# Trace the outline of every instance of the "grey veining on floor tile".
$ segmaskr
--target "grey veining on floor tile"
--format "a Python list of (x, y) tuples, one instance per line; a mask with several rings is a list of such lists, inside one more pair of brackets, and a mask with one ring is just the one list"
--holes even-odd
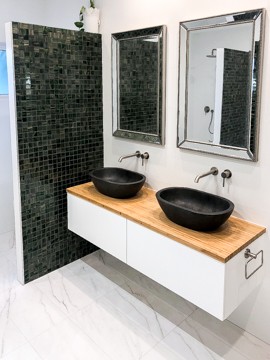
[[(104, 268), (108, 267), (110, 269), (111, 277), (119, 277), (120, 275), (124, 282), (118, 283), (121, 287), (132, 294), (140, 300), (148, 305), (151, 304), (152, 307), (163, 316), (167, 316), (174, 324), (178, 325), (183, 319), (191, 314), (197, 307), (144, 275), (102, 250), (98, 250), (98, 251), (88, 256), (84, 259), (89, 265), (94, 267), (97, 269), (102, 266)], [(175, 312), (175, 316), (171, 314)]]
[(108, 279), (119, 285), (123, 284), (126, 281), (126, 277), (118, 271), (117, 271), (113, 265), (116, 262), (120, 262), (120, 260), (118, 260), (112, 256), (105, 252), (101, 250), (99, 250), (81, 259), (83, 261)]
[(15, 324), (27, 339), (29, 339), (40, 334), (52, 326), (62, 321), (66, 316), (55, 303), (51, 301), (48, 297), (35, 287), (34, 284), (29, 283), (29, 284), (17, 288), (12, 291), (12, 297), (10, 305), (10, 317)]
[(158, 339), (150, 332), (137, 324), (131, 320), (116, 307), (111, 304), (105, 297), (101, 297), (86, 308), (71, 316), (71, 318), (89, 337), (113, 359), (121, 359), (125, 360), (130, 359), (139, 359), (158, 342)]
[[(205, 344), (207, 346), (213, 349), (217, 343), (221, 344), (228, 349), (232, 349), (248, 359), (252, 360), (257, 359), (270, 359), (270, 346), (237, 326), (228, 321), (220, 321), (202, 310), (198, 309), (185, 321), (179, 326), (186, 332), (201, 339)], [(230, 355), (230, 351), (226, 351), (219, 347), (216, 351), (222, 353), (225, 359), (234, 359)]]
[(173, 305), (172, 305), (158, 296), (157, 295), (153, 295), (150, 291), (134, 282), (128, 279), (124, 284), (120, 285), (122, 289), (123, 289), (155, 311), (167, 319), (175, 325), (178, 325), (187, 317), (194, 311), (190, 303), (179, 297), (179, 303), (176, 309)]
[(53, 302), (57, 304), (63, 312), (67, 315), (77, 311), (87, 306), (91, 302), (92, 298), (98, 297), (99, 293), (95, 291), (90, 287), (81, 279), (66, 268), (64, 268), (55, 271), (36, 280), (32, 283), (49, 298)]
[(79, 260), (67, 265), (65, 268), (72, 272), (72, 273), (87, 285), (91, 289), (93, 296), (91, 297), (96, 298), (105, 294), (115, 288), (118, 285), (91, 267), (80, 260)]
[[(205, 345), (182, 330), (178, 328), (176, 328), (163, 340), (143, 357), (143, 360), (175, 360), (179, 359), (192, 360), (219, 360), (223, 359), (219, 355), (215, 353), (210, 349), (205, 346)], [(240, 358), (236, 360), (240, 360)]]
[(10, 310), (12, 299), (11, 291), (9, 290), (0, 293), (0, 358), (14, 350), (18, 347), (26, 343), (27, 340), (16, 326), (11, 319), (10, 314)]
[(141, 326), (146, 331), (148, 331), (159, 340), (163, 339), (175, 326), (174, 324), (154, 310), (150, 304), (146, 305), (135, 297), (127, 292), (119, 288), (112, 291), (104, 296), (104, 299), (114, 306), (131, 320)]

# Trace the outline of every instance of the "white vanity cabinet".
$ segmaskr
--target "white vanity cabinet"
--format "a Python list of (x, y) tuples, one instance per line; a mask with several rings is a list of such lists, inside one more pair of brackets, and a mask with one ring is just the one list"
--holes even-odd
[[(131, 221), (127, 221), (127, 264), (141, 272), (177, 294), (201, 308), (221, 320), (226, 319), (262, 280), (264, 271), (263, 267), (247, 280), (245, 277), (245, 265), (247, 260), (244, 255), (245, 249), (243, 250), (225, 264), (204, 254), (168, 238)], [(252, 243), (249, 247), (251, 251), (256, 253), (264, 248), (264, 235)], [(259, 266), (262, 259), (258, 257), (254, 262), (254, 266)], [(249, 267), (248, 272), (253, 271)]]
[(68, 229), (107, 252), (124, 262), (126, 262), (126, 219), (90, 202), (75, 196), (68, 194)]
[[(263, 254), (265, 247), (265, 228), (236, 218), (229, 219), (226, 226), (217, 231), (208, 233), (200, 233), (186, 229), (172, 223), (164, 217), (151, 190), (145, 188), (138, 197), (126, 200), (120, 200), (109, 198), (97, 192), (91, 184), (84, 184), (68, 189), (68, 228), (75, 233), (92, 243), (184, 298), (221, 320), (226, 319), (253, 290), (261, 283), (264, 275)], [(248, 247), (252, 253), (258, 254), (257, 259), (245, 258), (245, 252)]]

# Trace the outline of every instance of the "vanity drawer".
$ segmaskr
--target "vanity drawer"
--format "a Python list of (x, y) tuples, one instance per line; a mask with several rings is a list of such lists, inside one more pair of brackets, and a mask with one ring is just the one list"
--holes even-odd
[(126, 219), (102, 208), (102, 207), (95, 205), (88, 201), (70, 194), (68, 194), (68, 229), (72, 231), (93, 244), (101, 248), (114, 256), (124, 262), (126, 262)]
[[(257, 286), (261, 283), (263, 277), (264, 267), (262, 267), (253, 275), (248, 279), (245, 278), (245, 265), (247, 261), (244, 255), (245, 249), (228, 261), (224, 263), (168, 238), (133, 222), (128, 220), (127, 223), (127, 264), (141, 272), (177, 294), (213, 315), (221, 320), (227, 318), (249, 294)], [(256, 253), (264, 248), (264, 236), (261, 236), (248, 247), (251, 251)], [(254, 264), (250, 263), (249, 266), (256, 267), (261, 260), (258, 256)]]

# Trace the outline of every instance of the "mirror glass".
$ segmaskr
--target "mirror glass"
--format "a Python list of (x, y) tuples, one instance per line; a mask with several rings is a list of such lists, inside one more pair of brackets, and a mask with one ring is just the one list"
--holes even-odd
[(165, 50), (166, 26), (158, 26), (156, 27), (112, 34), (112, 69), (113, 113), (113, 135), (119, 137), (159, 144), (164, 144), (165, 102)]
[(180, 23), (180, 54), (179, 77), (178, 147), (182, 148), (249, 160), (257, 161), (260, 96), (260, 84), (262, 57), (263, 15), (263, 9), (250, 11), (203, 19)]

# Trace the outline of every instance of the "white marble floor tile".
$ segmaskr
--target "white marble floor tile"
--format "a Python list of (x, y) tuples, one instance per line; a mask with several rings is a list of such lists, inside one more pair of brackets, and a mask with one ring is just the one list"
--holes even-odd
[(0, 258), (0, 293), (15, 288), (20, 285), (17, 279), (17, 274), (16, 265), (12, 262), (5, 256), (1, 257)]
[[(180, 325), (181, 328), (193, 335), (199, 337), (204, 338), (204, 341), (208, 347), (213, 348), (219, 342), (225, 343), (227, 347), (232, 349), (240, 353), (248, 359), (252, 360), (257, 359), (270, 359), (270, 346), (237, 326), (228, 321), (220, 321), (202, 310), (198, 309), (186, 321)], [(226, 359), (229, 358), (227, 354)]]
[(194, 311), (194, 309), (189, 302), (185, 301), (180, 297), (179, 303), (176, 308), (166, 301), (157, 296), (152, 294), (150, 291), (134, 282), (130, 280), (126, 280), (126, 282), (120, 285), (122, 289), (128, 292), (142, 302), (148, 306), (174, 324), (178, 325)]
[(61, 311), (57, 305), (48, 298), (31, 283), (24, 286), (21, 286), (15, 289), (11, 292), (10, 313), (11, 318), (15, 324), (27, 339), (30, 339), (38, 335), (52, 326), (59, 323), (61, 321), (66, 318), (66, 315)]
[(118, 285), (104, 276), (87, 264), (80, 260), (78, 260), (70, 264), (65, 267), (64, 272), (67, 268), (70, 271), (82, 281), (86, 284), (89, 289), (92, 299), (97, 298), (105, 294), (115, 288)]
[(98, 286), (94, 289), (88, 285), (76, 275), (70, 271), (66, 267), (61, 269), (57, 270), (34, 281), (33, 284), (49, 298), (59, 306), (63, 312), (67, 314), (67, 315), (82, 309), (91, 303), (92, 299), (100, 296), (100, 292), (98, 290)]
[(150, 303), (148, 306), (143, 303), (129, 293), (119, 288), (112, 291), (104, 296), (104, 298), (130, 319), (139, 325), (144, 329), (160, 340), (162, 339), (176, 326), (168, 320), (152, 309)]
[(51, 328), (31, 341), (31, 344), (43, 360), (84, 360), (88, 359), (99, 360), (109, 360), (110, 358), (87, 336), (70, 320), (66, 320)]
[[(185, 332), (178, 328), (170, 333), (166, 338), (159, 343), (142, 358), (144, 360), (221, 360), (222, 358), (217, 354), (212, 351), (199, 341), (195, 339)], [(240, 358), (236, 358), (233, 360), (240, 360)]]
[(89, 265), (94, 269), (107, 278), (116, 284), (120, 285), (124, 283), (126, 279), (126, 277), (117, 270), (114, 268), (113, 263), (116, 261), (120, 261), (115, 258), (107, 253), (101, 250), (99, 250), (81, 259), (83, 261)]
[(27, 344), (10, 353), (6, 356), (0, 359), (2, 360), (42, 360), (42, 359), (32, 347), (30, 344)]
[(159, 341), (155, 336), (132, 321), (103, 297), (95, 301), (89, 306), (83, 310), (78, 312), (71, 317), (82, 330), (101, 348), (113, 359), (122, 360), (120, 359), (126, 360), (139, 359)]
[(11, 298), (10, 291), (5, 291), (0, 294), (0, 358), (5, 355), (14, 350), (20, 346), (26, 343), (27, 340), (15, 325), (11, 319), (10, 316)]
[(155, 296), (159, 299), (164, 301), (176, 310), (183, 314), (187, 316), (191, 314), (197, 307), (191, 303), (182, 298), (146, 276), (124, 263), (102, 250), (99, 250), (92, 254), (91, 255), (91, 261), (89, 257), (83, 258), (87, 263), (91, 265), (92, 260), (93, 267), (96, 260), (101, 262), (105, 265), (121, 274), (124, 278), (126, 283), (128, 284), (130, 280), (135, 284), (136, 284), (145, 289), (150, 293)]

